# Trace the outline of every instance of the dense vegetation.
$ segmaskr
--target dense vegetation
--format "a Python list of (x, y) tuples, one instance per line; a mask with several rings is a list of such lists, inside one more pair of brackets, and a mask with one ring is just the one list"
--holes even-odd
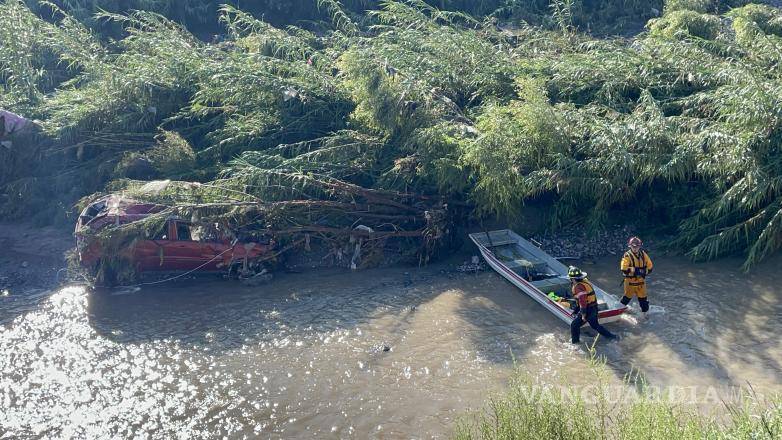
[[(744, 252), (748, 267), (782, 248), (782, 80), (782, 10), (743, 1), (679, 0), (658, 3), (628, 0), (482, 1), (307, 1), (236, 3), (186, 2), (178, 9), (169, 1), (66, 1), (51, 3), (5, 0), (0, 3), (0, 107), (40, 121), (41, 132), (0, 150), (0, 213), (4, 218), (30, 216), (45, 221), (61, 217), (77, 199), (97, 191), (138, 188), (153, 178), (205, 183), (197, 189), (185, 183), (175, 185), (178, 203), (314, 200), (349, 201), (355, 189), (382, 191), (393, 200), (429, 200), (419, 213), (440, 205), (470, 207), (449, 215), (513, 219), (526, 202), (536, 200), (551, 208), (550, 227), (580, 224), (601, 228), (618, 217), (643, 227), (668, 226), (677, 233), (676, 244), (699, 260)], [(631, 39), (595, 37), (588, 32), (627, 32), (626, 24), (649, 20), (644, 32)], [(220, 37), (204, 38), (214, 18), (219, 16)], [(327, 212), (310, 222), (328, 225), (334, 211)], [(285, 19), (301, 12), (304, 19), (292, 25)]]

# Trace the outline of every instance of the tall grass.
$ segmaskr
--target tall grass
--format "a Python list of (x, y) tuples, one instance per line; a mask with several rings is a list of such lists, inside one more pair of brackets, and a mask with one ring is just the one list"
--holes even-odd
[(677, 396), (656, 393), (642, 383), (626, 381), (621, 391), (609, 387), (605, 378), (610, 375), (603, 361), (595, 358), (594, 353), (584, 374), (593, 379), (587, 387), (546, 387), (538, 385), (521, 367), (514, 373), (507, 391), (491, 397), (485, 409), (475, 414), (463, 416), (457, 426), (453, 437), (458, 440), (479, 439), (489, 440), (502, 439), (585, 439), (647, 440), (690, 439), (695, 440), (764, 439), (773, 440), (782, 437), (782, 399), (776, 397), (762, 398), (748, 391), (738, 401), (725, 402), (718, 412), (722, 417), (708, 416), (699, 412), (695, 402), (677, 402)]

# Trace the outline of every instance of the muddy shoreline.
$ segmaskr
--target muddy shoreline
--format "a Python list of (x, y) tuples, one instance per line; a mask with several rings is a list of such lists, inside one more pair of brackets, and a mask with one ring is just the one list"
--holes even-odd
[(39, 227), (22, 223), (0, 223), (0, 290), (5, 296), (17, 292), (53, 288), (59, 285), (59, 277), (64, 275), (66, 264), (66, 253), (73, 248), (74, 240), (70, 232), (63, 229), (49, 226)]
[[(3, 252), (0, 256), (0, 294), (5, 295), (27, 291), (55, 288), (66, 278), (66, 255), (74, 246), (74, 238), (69, 230), (49, 226), (39, 227), (22, 223), (0, 223), (0, 248)], [(621, 254), (626, 248), (626, 239), (635, 233), (631, 226), (616, 226), (610, 230), (591, 233), (581, 230), (551, 234), (539, 234), (530, 236), (543, 250), (556, 257), (567, 257), (577, 261), (587, 261), (602, 257)], [(322, 258), (322, 253), (313, 248), (312, 252), (301, 251), (289, 256), (286, 267), (297, 272), (343, 267), (346, 261), (337, 261), (332, 258)], [(462, 272), (485, 268), (484, 264), (472, 267), (472, 256), (479, 254), (465, 232), (462, 246), (452, 251), (443, 259), (454, 272)], [(390, 251), (379, 267), (410, 266), (396, 253)], [(647, 247), (655, 246), (647, 240)]]

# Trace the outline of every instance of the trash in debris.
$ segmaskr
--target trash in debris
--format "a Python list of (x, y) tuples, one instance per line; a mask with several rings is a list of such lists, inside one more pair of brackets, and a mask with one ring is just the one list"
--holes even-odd
[(466, 261), (456, 268), (457, 272), (464, 273), (475, 273), (480, 272), (486, 270), (485, 266), (478, 256), (473, 256), (470, 261)]

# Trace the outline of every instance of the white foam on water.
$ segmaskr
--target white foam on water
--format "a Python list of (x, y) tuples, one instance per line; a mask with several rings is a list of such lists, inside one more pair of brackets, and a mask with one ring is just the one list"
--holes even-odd
[(650, 305), (649, 314), (665, 314), (666, 312), (665, 308), (661, 306), (655, 305)]
[(640, 321), (635, 317), (629, 314), (625, 313), (620, 316), (620, 319), (625, 322), (631, 325), (637, 325)]

